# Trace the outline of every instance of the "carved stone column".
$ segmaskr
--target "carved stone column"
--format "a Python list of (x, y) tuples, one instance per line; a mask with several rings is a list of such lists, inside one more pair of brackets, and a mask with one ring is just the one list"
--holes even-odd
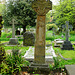
[(49, 0), (34, 0), (32, 3), (32, 7), (35, 11), (37, 14), (37, 19), (36, 32), (36, 37), (35, 46), (34, 59), (34, 63), (41, 64), (45, 64), (45, 33), (46, 29), (45, 24), (45, 20), (47, 12), (52, 9), (52, 2)]

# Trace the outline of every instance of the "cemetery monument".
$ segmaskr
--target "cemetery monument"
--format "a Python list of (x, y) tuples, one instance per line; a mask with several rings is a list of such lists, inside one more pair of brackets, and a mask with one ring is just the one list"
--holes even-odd
[(69, 23), (70, 22), (66, 21), (66, 39), (63, 44), (61, 49), (64, 50), (74, 50), (74, 48), (72, 46), (71, 42), (69, 40), (69, 26), (68, 28)]
[(32, 7), (35, 11), (37, 13), (37, 17), (36, 30), (36, 36), (35, 45), (34, 58), (34, 63), (33, 63), (29, 66), (34, 67), (38, 68), (37, 67), (39, 68), (44, 67), (47, 69), (48, 67), (49, 66), (45, 64), (45, 35), (46, 27), (45, 23), (46, 15), (48, 12), (48, 11), (52, 9), (52, 2), (49, 0), (34, 0), (32, 3)]
[(13, 24), (17, 24), (16, 23), (14, 19), (12, 19), (12, 38), (10, 38), (9, 45), (15, 45), (19, 44), (18, 41), (17, 37), (16, 39), (15, 36), (15, 25)]

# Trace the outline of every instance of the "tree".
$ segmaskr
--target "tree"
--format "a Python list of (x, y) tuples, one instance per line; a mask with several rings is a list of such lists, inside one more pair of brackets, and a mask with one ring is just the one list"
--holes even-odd
[(5, 26), (8, 26), (9, 24), (9, 22), (7, 22), (13, 18), (15, 18), (18, 22), (18, 24), (16, 24), (16, 27), (20, 27), (23, 28), (23, 32), (27, 31), (26, 30), (26, 27), (27, 25), (34, 26), (36, 25), (35, 21), (36, 17), (36, 13), (34, 11), (31, 7), (31, 3), (30, 5), (29, 2), (23, 1), (17, 1), (19, 0), (15, 1), (9, 0), (9, 3), (6, 3), (6, 11), (5, 9), (3, 16), (4, 20), (5, 24), (4, 22)]
[(73, 0), (61, 0), (59, 5), (55, 6), (54, 7), (55, 11), (54, 18), (56, 19), (55, 23), (60, 26), (66, 23), (65, 22), (65, 21), (69, 21), (69, 23), (73, 25), (74, 30), (75, 28), (75, 18), (74, 20), (75, 16), (75, 1)]

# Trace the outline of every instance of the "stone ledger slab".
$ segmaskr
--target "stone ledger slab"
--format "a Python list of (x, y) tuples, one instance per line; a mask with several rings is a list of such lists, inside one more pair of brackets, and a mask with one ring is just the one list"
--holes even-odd
[(75, 75), (75, 65), (65, 65), (65, 67), (67, 71), (68, 75)]
[[(44, 47), (46, 48), (45, 58), (45, 62), (48, 64), (49, 63), (53, 63), (53, 57), (56, 57), (56, 55), (54, 51), (52, 46), (48, 47)], [(31, 62), (35, 61), (34, 60), (34, 47), (30, 47), (28, 51), (27, 51), (23, 57), (27, 60)]]

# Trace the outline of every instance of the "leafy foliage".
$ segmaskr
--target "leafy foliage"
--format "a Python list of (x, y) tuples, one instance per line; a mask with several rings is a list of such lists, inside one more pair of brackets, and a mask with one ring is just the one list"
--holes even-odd
[(73, 25), (74, 29), (75, 27), (75, 18), (74, 20), (75, 16), (75, 13), (74, 15), (75, 11), (75, 1), (73, 0), (62, 0), (64, 1), (61, 0), (59, 5), (55, 6), (54, 7), (55, 12), (54, 17), (56, 20), (57, 21), (55, 21), (57, 25), (61, 25), (60, 26), (65, 24), (65, 21), (69, 21), (69, 23)]
[(36, 14), (32, 8), (31, 9), (31, 4), (28, 3), (30, 2), (24, 1), (15, 1), (9, 0), (9, 4), (8, 1), (5, 6), (6, 6), (6, 8), (3, 13), (3, 18), (5, 23), (3, 24), (8, 27), (9, 25), (10, 27), (9, 21), (11, 21), (13, 17), (18, 23), (19, 24), (15, 24), (17, 28), (24, 28), (24, 32), (26, 29), (27, 24), (28, 25), (33, 26), (37, 25), (35, 24)]
[[(16, 74), (16, 73), (19, 74), (19, 72), (21, 71), (21, 68), (24, 65), (24, 66), (28, 66), (29, 65), (29, 62), (22, 58), (21, 53), (19, 53), (19, 49), (18, 48), (12, 50), (12, 55), (11, 54), (10, 55), (7, 55), (7, 57), (6, 57), (5, 62), (2, 63), (2, 65), (1, 65), (1, 73), (2, 75), (9, 75), (10, 74), (10, 75)], [(5, 65), (6, 65), (6, 66)], [(4, 66), (5, 66), (5, 67)]]

